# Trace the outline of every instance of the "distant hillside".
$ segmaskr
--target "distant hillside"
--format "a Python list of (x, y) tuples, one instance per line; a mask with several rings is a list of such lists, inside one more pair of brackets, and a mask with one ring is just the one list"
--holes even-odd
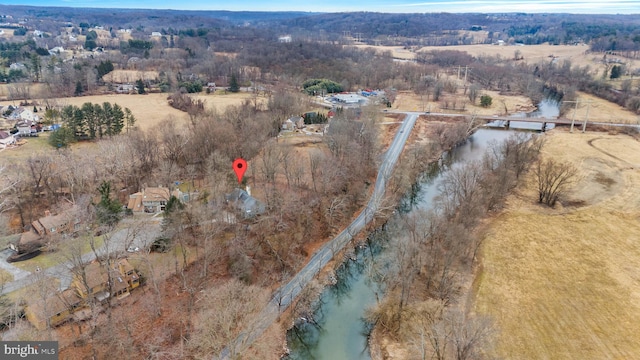
[(71, 7), (45, 7), (14, 5), (0, 5), (0, 14), (10, 14), (17, 18), (29, 18), (46, 19), (58, 21), (69, 21), (74, 23), (85, 22), (92, 24), (127, 27), (128, 26), (166, 27), (170, 26), (176, 29), (194, 27), (218, 27), (224, 23), (257, 25), (311, 16), (320, 13), (294, 12), (258, 12), (244, 11), (240, 12), (226, 11), (194, 11), (172, 10), (142, 9), (75, 8)]
[(389, 38), (411, 38), (415, 40), (422, 37), (442, 36), (437, 42), (427, 45), (459, 45), (471, 40), (462, 38), (452, 31), (466, 30), (471, 31), (485, 31), (492, 34), (487, 41), (506, 40), (531, 44), (548, 42), (557, 43), (588, 42), (595, 38), (614, 35), (640, 35), (640, 17), (636, 15), (545, 14), (506, 13), (502, 14), (456, 13), (391, 14), (387, 13), (353, 12), (351, 13), (329, 13), (284, 20), (273, 29), (281, 32), (298, 33), (306, 36), (339, 35), (349, 34), (367, 43), (392, 41)]

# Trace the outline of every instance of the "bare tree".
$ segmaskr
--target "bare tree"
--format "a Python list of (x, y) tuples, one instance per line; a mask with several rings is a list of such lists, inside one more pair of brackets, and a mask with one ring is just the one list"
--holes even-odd
[(577, 168), (571, 164), (559, 162), (553, 159), (538, 160), (534, 170), (538, 186), (538, 202), (553, 207), (561, 195), (563, 195), (569, 186), (577, 180)]
[[(195, 330), (188, 342), (188, 346), (196, 357), (209, 355), (212, 353), (219, 354), (225, 347), (230, 351), (230, 358), (241, 358), (236, 347), (243, 347), (237, 341), (241, 342), (246, 339), (247, 335), (260, 319), (256, 316), (268, 299), (269, 291), (253, 286), (247, 286), (237, 280), (231, 280), (219, 286), (212, 288), (201, 293), (197, 301), (199, 305), (199, 314), (194, 318)], [(242, 330), (245, 336), (239, 336)]]
[(7, 196), (17, 183), (17, 179), (9, 177), (6, 171), (6, 166), (2, 165), (0, 168), (0, 214), (11, 206), (8, 196)]

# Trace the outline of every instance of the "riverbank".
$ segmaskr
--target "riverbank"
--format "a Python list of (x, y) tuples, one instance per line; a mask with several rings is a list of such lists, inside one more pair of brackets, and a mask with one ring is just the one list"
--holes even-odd
[[(355, 236), (351, 243), (343, 252), (336, 255), (320, 274), (319, 278), (324, 280), (323, 286), (333, 282), (334, 274), (344, 269), (344, 265), (349, 265), (350, 261), (355, 259), (358, 255), (353, 252), (353, 248), (364, 242), (373, 230), (384, 224), (392, 215), (402, 196), (413, 189), (413, 185), (420, 175), (426, 170), (430, 163), (436, 160), (443, 151), (440, 147), (440, 143), (457, 143), (455, 136), (466, 136), (468, 124), (464, 123), (438, 122), (429, 122), (421, 121), (416, 124), (418, 134), (412, 133), (409, 140), (411, 144), (404, 149), (401, 160), (397, 165), (388, 184), (386, 193), (373, 219), (375, 220), (372, 224)], [(287, 320), (292, 324), (296, 323), (302, 327), (315, 322), (314, 313), (318, 310), (314, 308), (312, 312), (307, 311), (304, 315), (294, 313), (289, 315)], [(441, 137), (427, 136), (431, 139), (446, 139), (448, 142), (434, 141), (428, 145), (424, 143), (427, 134), (439, 133)], [(364, 305), (353, 304), (360, 309), (354, 311), (364, 311)], [(305, 358), (301, 355), (296, 355), (295, 347), (292, 358)], [(302, 295), (297, 302), (308, 302)], [(353, 322), (359, 323), (357, 314)], [(321, 319), (330, 323), (331, 319)], [(327, 359), (337, 355), (333, 353)], [(331, 286), (324, 291), (331, 291)], [(294, 304), (293, 309), (300, 307)], [(357, 280), (357, 284), (361, 284), (361, 280)], [(359, 287), (363, 285), (349, 284)], [(323, 332), (330, 332), (325, 328)], [(360, 334), (360, 331), (356, 330), (356, 334)], [(312, 328), (307, 331), (316, 331)], [(364, 285), (363, 289), (369, 287)], [(371, 300), (374, 295), (370, 295)], [(325, 358), (321, 356), (317, 358)]]
[(478, 248), (482, 239), (481, 233), (487, 219), (500, 209), (504, 197), (517, 183), (517, 176), (523, 171), (517, 164), (533, 161), (539, 148), (539, 141), (528, 141), (529, 134), (489, 130), (482, 130), (472, 136), (470, 140), (437, 164), (437, 168), (423, 181), (414, 207), (406, 214), (399, 217), (393, 233), (389, 235), (390, 240), (387, 264), (392, 264), (386, 276), (388, 292), (367, 317), (376, 323), (371, 342), (372, 356), (376, 359), (404, 359), (413, 356), (451, 356), (465, 348), (470, 357), (483, 351), (492, 328), (486, 318), (467, 311), (468, 299), (471, 294)]

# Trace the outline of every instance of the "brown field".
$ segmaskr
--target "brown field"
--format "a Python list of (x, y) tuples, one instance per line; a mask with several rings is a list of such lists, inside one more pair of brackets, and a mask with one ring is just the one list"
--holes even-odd
[(103, 76), (103, 80), (106, 82), (127, 83), (133, 84), (136, 80), (140, 79), (145, 80), (153, 80), (157, 79), (159, 75), (157, 71), (126, 70), (115, 70)]
[(637, 265), (640, 261), (640, 222), (640, 191), (640, 142), (627, 136), (598, 133), (570, 133), (556, 130), (548, 134), (543, 156), (553, 156), (557, 159), (575, 164), (579, 169), (580, 180), (573, 186), (563, 206), (551, 209), (538, 205), (533, 175), (529, 174), (528, 184), (509, 197), (506, 210), (493, 220), (486, 235), (482, 250), (481, 270), (476, 281), (475, 311), (492, 316), (497, 331), (492, 358), (517, 359), (625, 359), (640, 358), (640, 270)]
[[(421, 96), (409, 91), (403, 91), (399, 92), (393, 105), (393, 109), (407, 111), (426, 111), (442, 113), (446, 113), (488, 115), (501, 115), (505, 113), (505, 105), (509, 114), (521, 111), (530, 111), (534, 109), (530, 99), (523, 96), (506, 96), (494, 91), (484, 91), (483, 94), (487, 94), (491, 96), (493, 100), (493, 106), (486, 108), (469, 104), (468, 98), (462, 95), (462, 90), (459, 90), (459, 94), (455, 97), (459, 108), (463, 102), (466, 102), (465, 110), (451, 110), (443, 108), (444, 100), (439, 102), (429, 101), (422, 101)], [(453, 103), (454, 96), (447, 94), (442, 99), (449, 99), (450, 103)]]
[[(523, 57), (523, 61), (530, 63), (537, 63), (543, 61), (551, 61), (552, 57), (557, 57), (556, 61), (561, 62), (568, 59), (574, 65), (585, 66), (589, 65), (594, 75), (601, 74), (605, 67), (602, 61), (604, 55), (596, 53), (590, 53), (587, 45), (554, 45), (544, 44), (540, 45), (510, 46), (508, 45), (502, 46), (483, 44), (473, 45), (440, 46), (424, 47), (416, 51), (430, 51), (453, 50), (464, 51), (475, 57), (482, 56), (499, 56), (503, 58), (514, 58), (515, 52), (518, 50)], [(401, 46), (380, 46), (358, 45), (358, 47), (365, 48), (374, 48), (380, 51), (391, 51), (395, 58), (410, 60), (415, 58), (415, 49), (406, 49)], [(620, 59), (630, 70), (640, 66), (640, 61), (613, 55), (608, 55), (608, 59)]]
[[(616, 104), (594, 96), (586, 93), (578, 92), (578, 100), (586, 102), (580, 103), (576, 112), (575, 118), (582, 120), (586, 118), (588, 121), (592, 121), (612, 123), (619, 123), (636, 124), (640, 123), (640, 117), (632, 112)], [(571, 111), (566, 114), (567, 118), (573, 118), (573, 111)], [(586, 101), (592, 101), (589, 106)]]
[[(116, 103), (123, 107), (129, 108), (136, 118), (136, 123), (139, 128), (146, 130), (152, 127), (168, 117), (172, 117), (186, 123), (188, 116), (183, 112), (173, 108), (167, 103), (167, 93), (154, 93), (143, 95), (130, 95), (126, 94), (87, 96), (79, 97), (61, 98), (55, 100), (61, 105), (73, 105), (80, 106), (86, 102), (99, 103), (107, 102)], [(201, 94), (192, 96), (195, 98), (204, 100), (207, 108), (211, 110), (215, 109), (220, 112), (224, 111), (227, 107), (235, 105), (241, 105), (245, 99), (251, 99), (251, 94), (239, 93), (238, 94), (214, 95), (207, 95)]]
[(163, 93), (153, 93), (155, 94), (137, 95), (120, 94), (116, 95), (100, 95), (64, 98), (55, 99), (58, 105), (62, 106), (71, 105), (80, 106), (87, 102), (102, 104), (104, 102), (116, 103), (122, 107), (129, 108), (132, 112), (136, 119), (136, 126), (143, 130), (147, 130), (167, 118), (172, 117), (186, 124), (187, 115), (180, 111), (169, 106), (166, 99), (169, 94)]
[[(220, 113), (225, 111), (230, 106), (235, 106), (242, 105), (246, 100), (250, 100), (253, 102), (254, 98), (253, 94), (244, 92), (234, 93), (219, 90), (212, 94), (208, 94), (202, 93), (191, 97), (205, 101), (205, 107), (209, 110), (214, 110)], [(262, 95), (257, 97), (258, 106), (263, 107), (267, 105), (268, 98)]]
[[(462, 89), (456, 97), (449, 94), (444, 96), (452, 103), (455, 97), (459, 108), (462, 102), (466, 102), (465, 110), (451, 110), (442, 108), (444, 102), (423, 101), (419, 95), (409, 91), (400, 91), (393, 105), (393, 109), (408, 111), (427, 111), (443, 113), (474, 114), (487, 116), (494, 115), (504, 115), (506, 106), (506, 113), (511, 114), (523, 111), (528, 112), (535, 109), (530, 99), (523, 96), (507, 96), (494, 91), (483, 91), (483, 93), (491, 96), (493, 100), (491, 106), (487, 108), (469, 104), (468, 98), (462, 95)], [(609, 123), (617, 123), (636, 124), (640, 123), (640, 116), (616, 104), (586, 93), (578, 92), (578, 100), (582, 101), (575, 112), (575, 118), (578, 122), (584, 120)], [(575, 111), (571, 110), (563, 116), (572, 119)], [(590, 106), (587, 101), (591, 102)]]

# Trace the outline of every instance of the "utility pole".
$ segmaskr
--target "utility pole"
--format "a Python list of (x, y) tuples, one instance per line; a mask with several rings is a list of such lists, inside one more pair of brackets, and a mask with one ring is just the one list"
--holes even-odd
[(464, 84), (465, 88), (467, 84), (467, 75), (469, 68), (468, 66), (465, 66)]
[(574, 133), (573, 132), (577, 110), (579, 103), (587, 103), (587, 108), (586, 117), (584, 121), (583, 120), (583, 125), (582, 132), (584, 133), (586, 129), (586, 124), (588, 120), (590, 105), (592, 101), (590, 100), (584, 101), (576, 100), (574, 101), (563, 101), (563, 103), (575, 103), (574, 112), (572, 118), (570, 129), (570, 133)]
[[(579, 101), (573, 101), (575, 103), (575, 106), (573, 115), (570, 129), (570, 133), (573, 133), (574, 126), (576, 113), (577, 112), (578, 102)], [(573, 102), (571, 101), (565, 101), (565, 102), (569, 103)]]
[(591, 101), (588, 101), (587, 104), (587, 109), (585, 121), (584, 120), (582, 132), (584, 133), (586, 129), (587, 122), (588, 120), (589, 112)]

